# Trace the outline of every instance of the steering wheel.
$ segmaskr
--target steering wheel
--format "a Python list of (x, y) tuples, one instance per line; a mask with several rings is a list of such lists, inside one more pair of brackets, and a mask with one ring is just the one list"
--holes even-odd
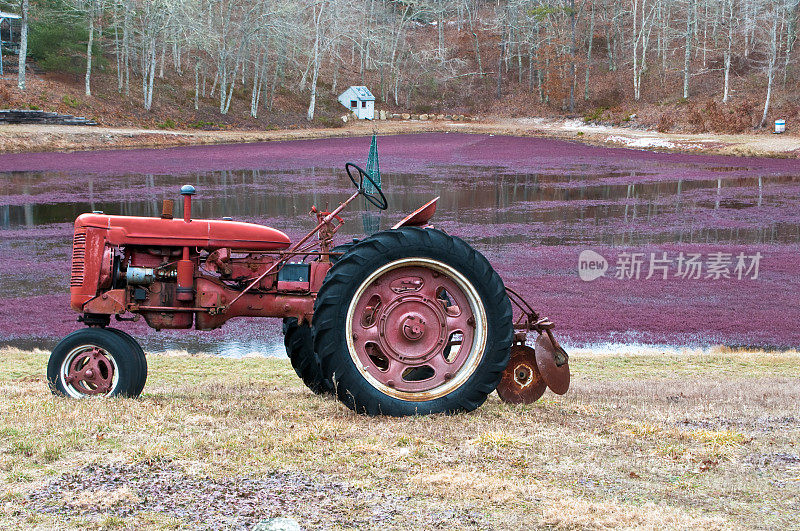
[[(368, 173), (356, 164), (348, 162), (345, 166), (348, 175), (353, 184), (369, 203), (381, 210), (386, 210), (388, 207), (388, 202), (380, 187), (375, 182)], [(378, 193), (367, 193), (364, 187), (364, 181), (365, 177)], [(358, 179), (354, 176), (353, 169), (357, 171), (358, 175)]]

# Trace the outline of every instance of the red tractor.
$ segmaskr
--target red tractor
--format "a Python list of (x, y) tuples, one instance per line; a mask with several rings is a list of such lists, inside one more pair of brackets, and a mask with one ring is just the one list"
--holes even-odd
[[(496, 387), (503, 400), (528, 403), (539, 398), (548, 385), (556, 392), (565, 393), (570, 379), (566, 354), (552, 336), (550, 320), (540, 318), (517, 294), (507, 289), (486, 258), (462, 240), (428, 225), (436, 209), (436, 198), (389, 229), (334, 248), (333, 237), (344, 222), (339, 214), (360, 195), (378, 209), (387, 209), (386, 197), (367, 172), (349, 162), (345, 168), (357, 191), (330, 213), (311, 208), (318, 224), (295, 244), (280, 230), (247, 222), (191, 219), (192, 185), (183, 186), (183, 219), (173, 219), (173, 201), (165, 200), (161, 218), (82, 214), (75, 222), (70, 288), (72, 308), (81, 314), (78, 320), (88, 326), (65, 337), (52, 351), (46, 372), (52, 392), (74, 398), (93, 396), (139, 396), (144, 386), (148, 368), (142, 348), (129, 334), (109, 326), (113, 315), (118, 321), (142, 318), (155, 329), (216, 329), (235, 316), (282, 318), (287, 353), (297, 374), (315, 393), (333, 393), (352, 410), (370, 414), (406, 415), (475, 410)], [(539, 332), (535, 351), (524, 344), (528, 331)], [(517, 320), (512, 317), (512, 300), (522, 310)]]

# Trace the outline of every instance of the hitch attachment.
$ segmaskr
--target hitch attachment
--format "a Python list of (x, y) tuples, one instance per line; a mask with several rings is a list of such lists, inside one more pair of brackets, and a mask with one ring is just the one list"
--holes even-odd
[[(552, 330), (556, 325), (547, 317), (541, 317), (523, 297), (511, 288), (505, 287), (510, 301), (520, 312), (519, 316), (513, 323), (515, 331), (510, 360), (504, 371), (497, 389), (499, 397), (507, 403), (532, 403), (542, 396), (547, 386), (556, 394), (564, 394), (568, 389), (570, 380), (569, 357), (567, 353), (554, 337)], [(538, 333), (534, 348), (526, 346), (527, 334), (530, 330)]]

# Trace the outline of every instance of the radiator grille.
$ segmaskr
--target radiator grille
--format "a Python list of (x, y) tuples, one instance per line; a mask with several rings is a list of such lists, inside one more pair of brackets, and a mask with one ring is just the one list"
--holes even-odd
[(70, 286), (75, 287), (80, 287), (83, 285), (85, 262), (86, 231), (78, 229), (74, 234), (73, 249)]

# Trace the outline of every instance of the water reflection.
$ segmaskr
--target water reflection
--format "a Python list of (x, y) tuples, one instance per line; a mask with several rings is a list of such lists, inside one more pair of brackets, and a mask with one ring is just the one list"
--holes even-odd
[[(468, 240), (505, 269), (505, 275), (527, 274), (521, 287), (534, 286), (539, 274), (563, 274), (550, 272), (529, 274), (523, 265), (535, 246), (643, 245), (673, 243), (733, 244), (790, 243), (800, 243), (800, 177), (764, 175), (741, 176), (741, 167), (711, 169), (706, 179), (669, 179), (638, 171), (592, 173), (590, 167), (577, 167), (557, 173), (544, 168), (541, 173), (512, 173), (504, 166), (436, 166), (427, 174), (381, 172), (390, 209), (382, 214), (366, 208), (363, 200), (355, 201), (346, 213), (342, 239), (386, 228), (436, 195), (441, 197), (434, 224)], [(78, 214), (96, 210), (122, 215), (159, 216), (163, 198), (179, 199), (179, 185), (192, 182), (198, 190), (193, 202), (195, 217), (220, 218), (225, 216), (272, 225), (297, 237), (315, 224), (308, 215), (311, 205), (330, 210), (351, 193), (352, 185), (340, 168), (309, 167), (292, 171), (251, 170), (203, 172), (181, 176), (159, 175), (78, 176), (55, 172), (19, 172), (0, 174), (0, 252), (5, 258), (0, 264), (0, 343), (46, 348), (77, 327), (74, 314), (66, 307), (68, 285), (71, 225)], [(279, 320), (237, 320), (218, 334), (180, 331), (154, 333), (139, 322), (133, 331), (150, 350), (174, 348), (236, 356), (254, 352), (282, 354)], [(648, 304), (661, 305), (660, 295), (648, 298), (635, 291), (635, 299), (645, 306), (632, 307), (627, 300), (628, 315), (634, 315)], [(578, 300), (564, 300), (565, 307), (604, 303), (587, 292), (580, 292)], [(33, 322), (25, 316), (33, 304), (49, 308), (47, 320)], [(571, 324), (578, 331), (593, 325), (588, 321)], [(623, 330), (636, 330), (636, 325), (619, 324)], [(182, 215), (176, 201), (176, 216)]]
[[(582, 243), (629, 244), (674, 242), (789, 243), (800, 242), (800, 226), (796, 219), (758, 214), (758, 209), (783, 207), (800, 182), (800, 177), (757, 176), (698, 180), (663, 180), (651, 182), (616, 182), (625, 176), (631, 181), (641, 177), (640, 173), (579, 174), (511, 173), (505, 168), (451, 166), (427, 175), (383, 172), (384, 185), (390, 206), (383, 223), (423, 204), (434, 195), (442, 195), (436, 220), (497, 228), (477, 234), (479, 240), (490, 246), (528, 241), (546, 244)], [(301, 227), (312, 203), (322, 208), (336, 205), (349, 191), (350, 184), (339, 169), (311, 167), (291, 172), (262, 170), (207, 172), (177, 178), (167, 175), (133, 175), (75, 178), (57, 173), (19, 172), (4, 175), (0, 189), (8, 203), (0, 206), (0, 228), (7, 229), (72, 222), (80, 213), (97, 210), (121, 215), (158, 216), (163, 198), (177, 198), (177, 185), (191, 181), (199, 190), (194, 202), (195, 217), (220, 218), (224, 216)], [(361, 218), (363, 227), (349, 227), (347, 231), (372, 233), (380, 227), (381, 219), (359, 202), (351, 210)]]

